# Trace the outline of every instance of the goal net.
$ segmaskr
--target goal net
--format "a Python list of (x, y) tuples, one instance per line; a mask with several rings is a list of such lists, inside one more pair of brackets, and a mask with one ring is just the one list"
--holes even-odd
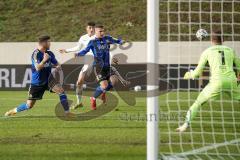
[(220, 29), (224, 36), (224, 44), (234, 48), (239, 57), (240, 51), (240, 0), (162, 0), (160, 3), (160, 53), (159, 58), (161, 66), (160, 69), (160, 82), (167, 82), (169, 87), (169, 92), (160, 96), (160, 116), (159, 124), (160, 132), (159, 149), (161, 159), (240, 159), (240, 103), (230, 97), (226, 94), (222, 93), (217, 100), (211, 100), (201, 106), (196, 118), (192, 122), (189, 129), (183, 133), (179, 133), (174, 130), (184, 122), (185, 116), (189, 108), (194, 102), (201, 91), (209, 81), (209, 69), (206, 65), (202, 75), (198, 79), (192, 80), (184, 80), (183, 77), (185, 72), (195, 68), (202, 52), (211, 45), (209, 38), (203, 41), (199, 41), (195, 35), (197, 30), (201, 28), (207, 30), (210, 34), (213, 30)]

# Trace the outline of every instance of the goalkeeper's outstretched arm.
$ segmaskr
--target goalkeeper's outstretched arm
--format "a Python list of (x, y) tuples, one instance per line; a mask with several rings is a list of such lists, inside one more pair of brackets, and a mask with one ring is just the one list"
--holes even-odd
[(191, 70), (190, 72), (186, 72), (184, 76), (184, 79), (194, 79), (198, 77), (199, 77), (199, 74), (200, 76), (207, 62), (207, 53), (208, 52), (204, 51), (201, 56), (197, 66), (195, 70)]

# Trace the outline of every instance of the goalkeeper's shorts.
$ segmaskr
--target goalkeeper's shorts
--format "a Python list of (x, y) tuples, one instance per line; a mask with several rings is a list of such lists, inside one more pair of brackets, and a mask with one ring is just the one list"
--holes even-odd
[(230, 96), (233, 100), (240, 100), (240, 86), (237, 85), (237, 81), (211, 81), (202, 91), (199, 95), (197, 99), (197, 102), (201, 104), (202, 104), (208, 100), (211, 99), (217, 99), (221, 98), (221, 94), (224, 93), (225, 93)]

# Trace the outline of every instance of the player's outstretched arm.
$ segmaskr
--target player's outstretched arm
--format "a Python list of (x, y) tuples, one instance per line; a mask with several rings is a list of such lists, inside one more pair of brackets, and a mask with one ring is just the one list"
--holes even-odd
[(64, 53), (68, 53), (73, 52), (77, 53), (76, 52), (80, 51), (83, 46), (82, 41), (81, 43), (81, 39), (80, 39), (76, 46), (72, 48), (66, 49), (59, 49), (59, 52), (63, 54)]
[(199, 77), (199, 76), (202, 72), (207, 62), (207, 52), (205, 52), (207, 51), (203, 52), (201, 56), (198, 64), (195, 70), (190, 70), (190, 72), (186, 72), (184, 76), (184, 79), (194, 79), (198, 77)]
[(193, 74), (193, 70), (191, 70), (187, 72), (184, 74), (184, 79), (193, 79), (194, 80)]
[(93, 44), (92, 43), (94, 42), (90, 41), (87, 46), (86, 48), (75, 54), (76, 58), (78, 56), (83, 56), (89, 52), (91, 48), (92, 50), (93, 48)]
[(111, 37), (112, 36), (107, 36), (108, 40), (113, 44), (123, 44), (126, 42), (124, 40)]

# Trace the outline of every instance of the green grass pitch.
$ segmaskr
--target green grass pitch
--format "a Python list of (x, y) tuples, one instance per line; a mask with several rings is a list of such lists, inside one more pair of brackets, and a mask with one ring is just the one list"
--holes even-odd
[[(145, 98), (137, 98), (137, 102), (136, 106), (129, 106), (120, 99), (119, 104), (115, 110), (99, 118), (88, 121), (63, 121), (56, 118), (54, 110), (55, 103), (58, 103), (58, 96), (46, 92), (43, 100), (37, 102), (36, 106), (31, 110), (19, 114), (14, 118), (0, 118), (0, 159), (9, 160), (30, 160), (34, 159), (39, 160), (49, 160), (53, 159), (74, 160), (142, 160), (146, 159), (146, 122), (144, 119), (146, 112), (146, 102)], [(159, 140), (159, 154), (164, 156), (190, 151), (194, 149), (203, 148), (214, 143), (219, 144), (240, 138), (240, 106), (238, 102), (230, 103), (229, 99), (225, 102), (219, 101), (208, 103), (203, 106), (200, 114), (193, 123), (190, 130), (182, 134), (175, 133), (175, 129), (178, 125), (184, 114), (197, 95), (197, 93), (179, 92), (169, 92), (171, 93), (159, 96), (160, 104), (160, 114), (159, 129), (160, 133)], [(186, 156), (191, 159), (202, 158), (202, 159), (213, 158), (240, 159), (239, 148), (239, 142), (236, 144), (227, 144), (216, 148), (218, 149), (209, 149), (205, 152)], [(8, 110), (23, 102), (27, 96), (27, 91), (0, 91), (0, 114), (2, 115)], [(74, 112), (85, 112), (89, 110), (89, 99), (87, 96), (84, 100), (85, 107)], [(75, 100), (75, 95), (69, 95), (70, 99)], [(192, 101), (187, 101), (190, 95)], [(180, 96), (182, 100), (176, 100)]]

